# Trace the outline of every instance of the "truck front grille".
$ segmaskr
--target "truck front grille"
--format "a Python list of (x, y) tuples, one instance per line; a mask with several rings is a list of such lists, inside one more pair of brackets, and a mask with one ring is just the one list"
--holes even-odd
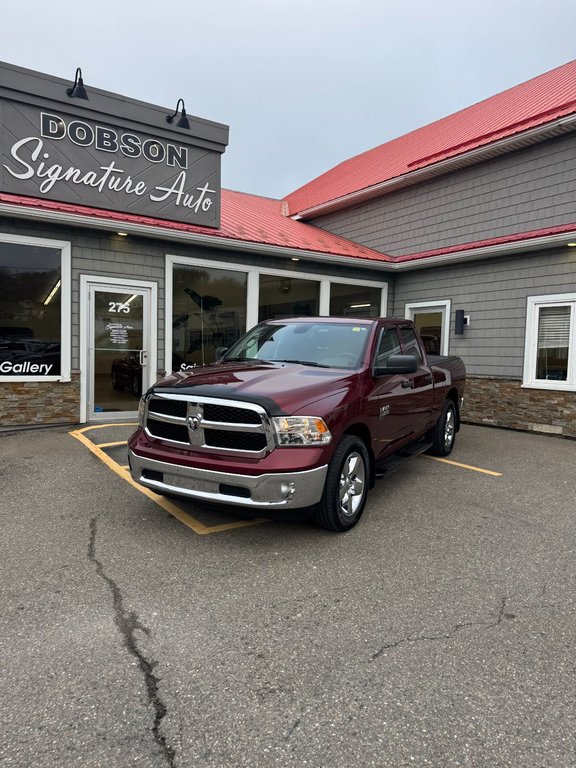
[(218, 430), (209, 430), (206, 436), (206, 444), (212, 447), (225, 448), (235, 450), (261, 451), (266, 449), (266, 436), (263, 434), (255, 434)]
[(274, 447), (274, 435), (270, 419), (262, 406), (251, 403), (239, 403), (218, 398), (196, 397), (177, 394), (152, 393), (146, 401), (145, 427), (146, 433), (151, 437), (182, 446), (189, 446), (195, 450), (208, 452), (212, 451), (247, 454), (254, 456), (263, 455)]
[(175, 442), (188, 443), (188, 431), (187, 427), (182, 425), (158, 421), (151, 418), (148, 418), (147, 427), (151, 435), (159, 438)]

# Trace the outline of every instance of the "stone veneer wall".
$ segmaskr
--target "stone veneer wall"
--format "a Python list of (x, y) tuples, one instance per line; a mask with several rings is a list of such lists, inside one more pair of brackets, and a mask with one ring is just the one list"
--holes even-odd
[[(520, 380), (469, 376), (467, 380), (462, 418), (462, 422), (555, 434), (576, 438), (576, 393), (522, 388)], [(2, 383), (0, 402), (0, 428), (78, 423), (80, 403), (80, 375), (75, 373), (70, 383), (52, 382), (38, 382)]]
[(514, 379), (467, 376), (464, 406), (461, 414), (463, 422), (554, 434), (576, 438), (576, 392), (564, 392), (549, 390), (522, 388), (520, 380)]
[(80, 373), (72, 373), (71, 382), (1, 382), (0, 387), (0, 428), (60, 424), (78, 423), (80, 408)]

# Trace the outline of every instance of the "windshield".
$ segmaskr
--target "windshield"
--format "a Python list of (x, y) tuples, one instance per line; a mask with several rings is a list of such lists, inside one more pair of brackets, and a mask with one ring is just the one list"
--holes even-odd
[(362, 362), (366, 345), (369, 335), (369, 326), (360, 324), (311, 322), (309, 323), (265, 324), (258, 325), (232, 346), (224, 356), (222, 361), (243, 360), (258, 360), (276, 362), (291, 362), (323, 367), (359, 368)]

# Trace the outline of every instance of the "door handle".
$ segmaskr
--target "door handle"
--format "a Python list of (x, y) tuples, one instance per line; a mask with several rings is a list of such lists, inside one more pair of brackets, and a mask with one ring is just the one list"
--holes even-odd
[(406, 379), (401, 382), (402, 389), (403, 388), (412, 388), (414, 387), (414, 383), (412, 379)]
[(148, 354), (146, 350), (140, 350), (139, 353), (139, 362), (140, 366), (142, 366), (146, 365), (147, 361)]

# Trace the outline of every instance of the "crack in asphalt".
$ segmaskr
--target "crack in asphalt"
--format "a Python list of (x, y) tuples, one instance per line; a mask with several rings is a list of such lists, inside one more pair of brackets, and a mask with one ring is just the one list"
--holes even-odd
[(288, 741), (299, 726), (300, 726), (301, 720), (300, 718), (297, 718), (290, 728), (286, 736), (284, 737), (285, 741)]
[[(384, 654), (388, 650), (393, 649), (405, 643), (414, 643), (422, 641), (433, 641), (452, 638), (461, 630), (468, 627), (481, 627), (487, 629), (499, 626), (502, 622), (505, 615), (505, 608), (508, 597), (502, 597), (500, 607), (495, 622), (466, 622), (457, 624), (449, 632), (436, 635), (427, 635), (409, 636), (383, 646), (375, 653), (371, 655), (371, 660), (375, 660)], [(508, 615), (512, 618), (512, 613)]]
[(96, 557), (97, 518), (92, 518), (90, 522), (90, 538), (87, 555), (90, 562), (94, 563), (98, 575), (106, 582), (112, 593), (115, 623), (123, 638), (126, 649), (137, 661), (144, 678), (148, 695), (148, 699), (154, 710), (154, 720), (152, 731), (155, 740), (160, 748), (167, 763), (170, 768), (175, 768), (175, 753), (173, 748), (168, 745), (166, 738), (161, 732), (161, 723), (167, 713), (167, 709), (159, 694), (158, 685), (159, 679), (153, 672), (157, 662), (153, 660), (148, 660), (138, 648), (135, 636), (135, 631), (139, 630), (150, 636), (150, 630), (141, 623), (136, 613), (125, 609), (122, 593), (115, 581), (105, 573), (102, 562)]

